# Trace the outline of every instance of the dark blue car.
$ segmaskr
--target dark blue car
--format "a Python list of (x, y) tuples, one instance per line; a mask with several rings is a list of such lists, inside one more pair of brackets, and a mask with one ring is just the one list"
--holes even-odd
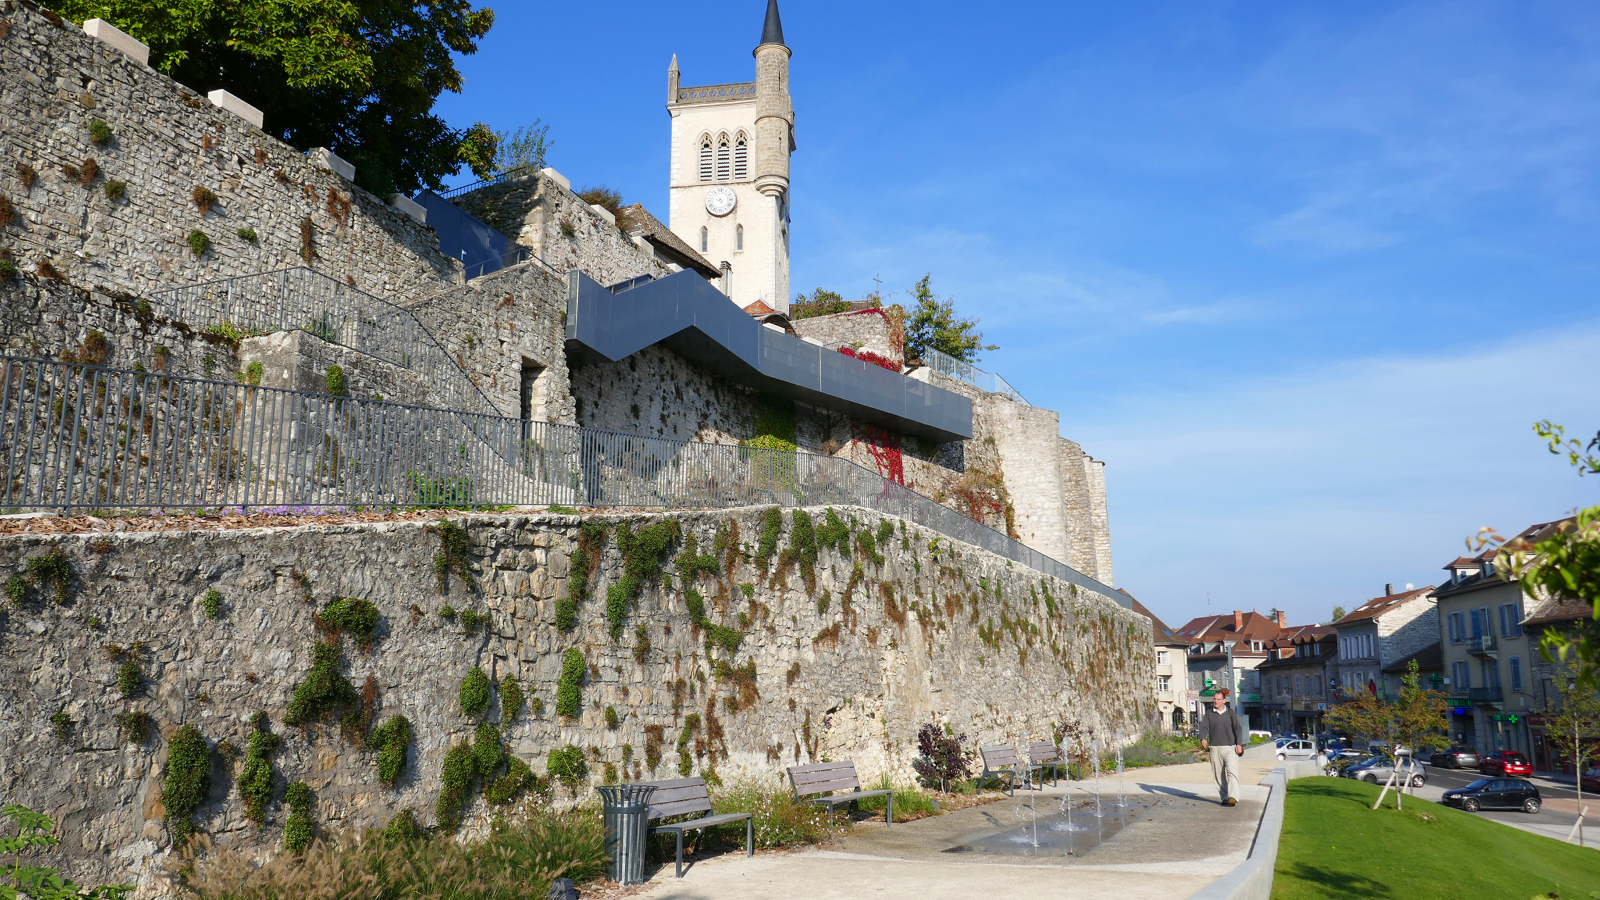
[(1530, 814), (1538, 813), (1542, 804), (1541, 796), (1536, 786), (1526, 780), (1515, 778), (1498, 777), (1477, 779), (1463, 788), (1444, 792), (1443, 801), (1446, 805), (1458, 807), (1468, 812), (1475, 812), (1481, 809), (1517, 809)]

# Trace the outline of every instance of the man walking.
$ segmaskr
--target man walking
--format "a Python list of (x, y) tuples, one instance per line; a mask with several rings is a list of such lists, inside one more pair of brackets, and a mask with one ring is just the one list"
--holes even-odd
[(1200, 724), (1203, 749), (1209, 751), (1213, 773), (1218, 785), (1221, 802), (1228, 807), (1236, 806), (1239, 789), (1239, 759), (1243, 754), (1244, 730), (1237, 716), (1226, 706), (1226, 695), (1220, 690), (1213, 695), (1211, 708), (1207, 709)]

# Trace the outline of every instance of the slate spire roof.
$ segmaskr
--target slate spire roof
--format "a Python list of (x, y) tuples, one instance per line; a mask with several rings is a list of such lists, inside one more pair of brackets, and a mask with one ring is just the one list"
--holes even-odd
[(784, 41), (777, 0), (769, 0), (760, 44), (775, 44), (784, 45)]

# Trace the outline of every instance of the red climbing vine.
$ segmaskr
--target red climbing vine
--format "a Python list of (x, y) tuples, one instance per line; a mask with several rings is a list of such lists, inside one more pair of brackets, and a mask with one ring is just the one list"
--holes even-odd
[(905, 485), (904, 468), (899, 436), (890, 433), (869, 423), (865, 423), (857, 428), (853, 428), (855, 440), (865, 445), (873, 460), (878, 473), (885, 478), (900, 485)]
[(898, 373), (901, 367), (891, 359), (864, 349), (857, 349), (847, 346), (842, 346), (837, 349), (839, 353), (880, 367)]

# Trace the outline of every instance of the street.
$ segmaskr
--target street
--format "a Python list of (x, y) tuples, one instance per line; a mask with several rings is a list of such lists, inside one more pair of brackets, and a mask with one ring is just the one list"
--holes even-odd
[[(1474, 814), (1535, 833), (1565, 841), (1577, 817), (1577, 795), (1573, 787), (1538, 776), (1527, 779), (1538, 786), (1544, 805), (1538, 814), (1532, 815), (1510, 810), (1484, 811)], [(1464, 787), (1481, 776), (1475, 769), (1455, 770), (1426, 765), (1427, 785), (1416, 790), (1417, 797), (1440, 803), (1443, 792)], [(1585, 791), (1583, 803), (1591, 811), (1583, 829), (1586, 846), (1600, 848), (1600, 799)]]

